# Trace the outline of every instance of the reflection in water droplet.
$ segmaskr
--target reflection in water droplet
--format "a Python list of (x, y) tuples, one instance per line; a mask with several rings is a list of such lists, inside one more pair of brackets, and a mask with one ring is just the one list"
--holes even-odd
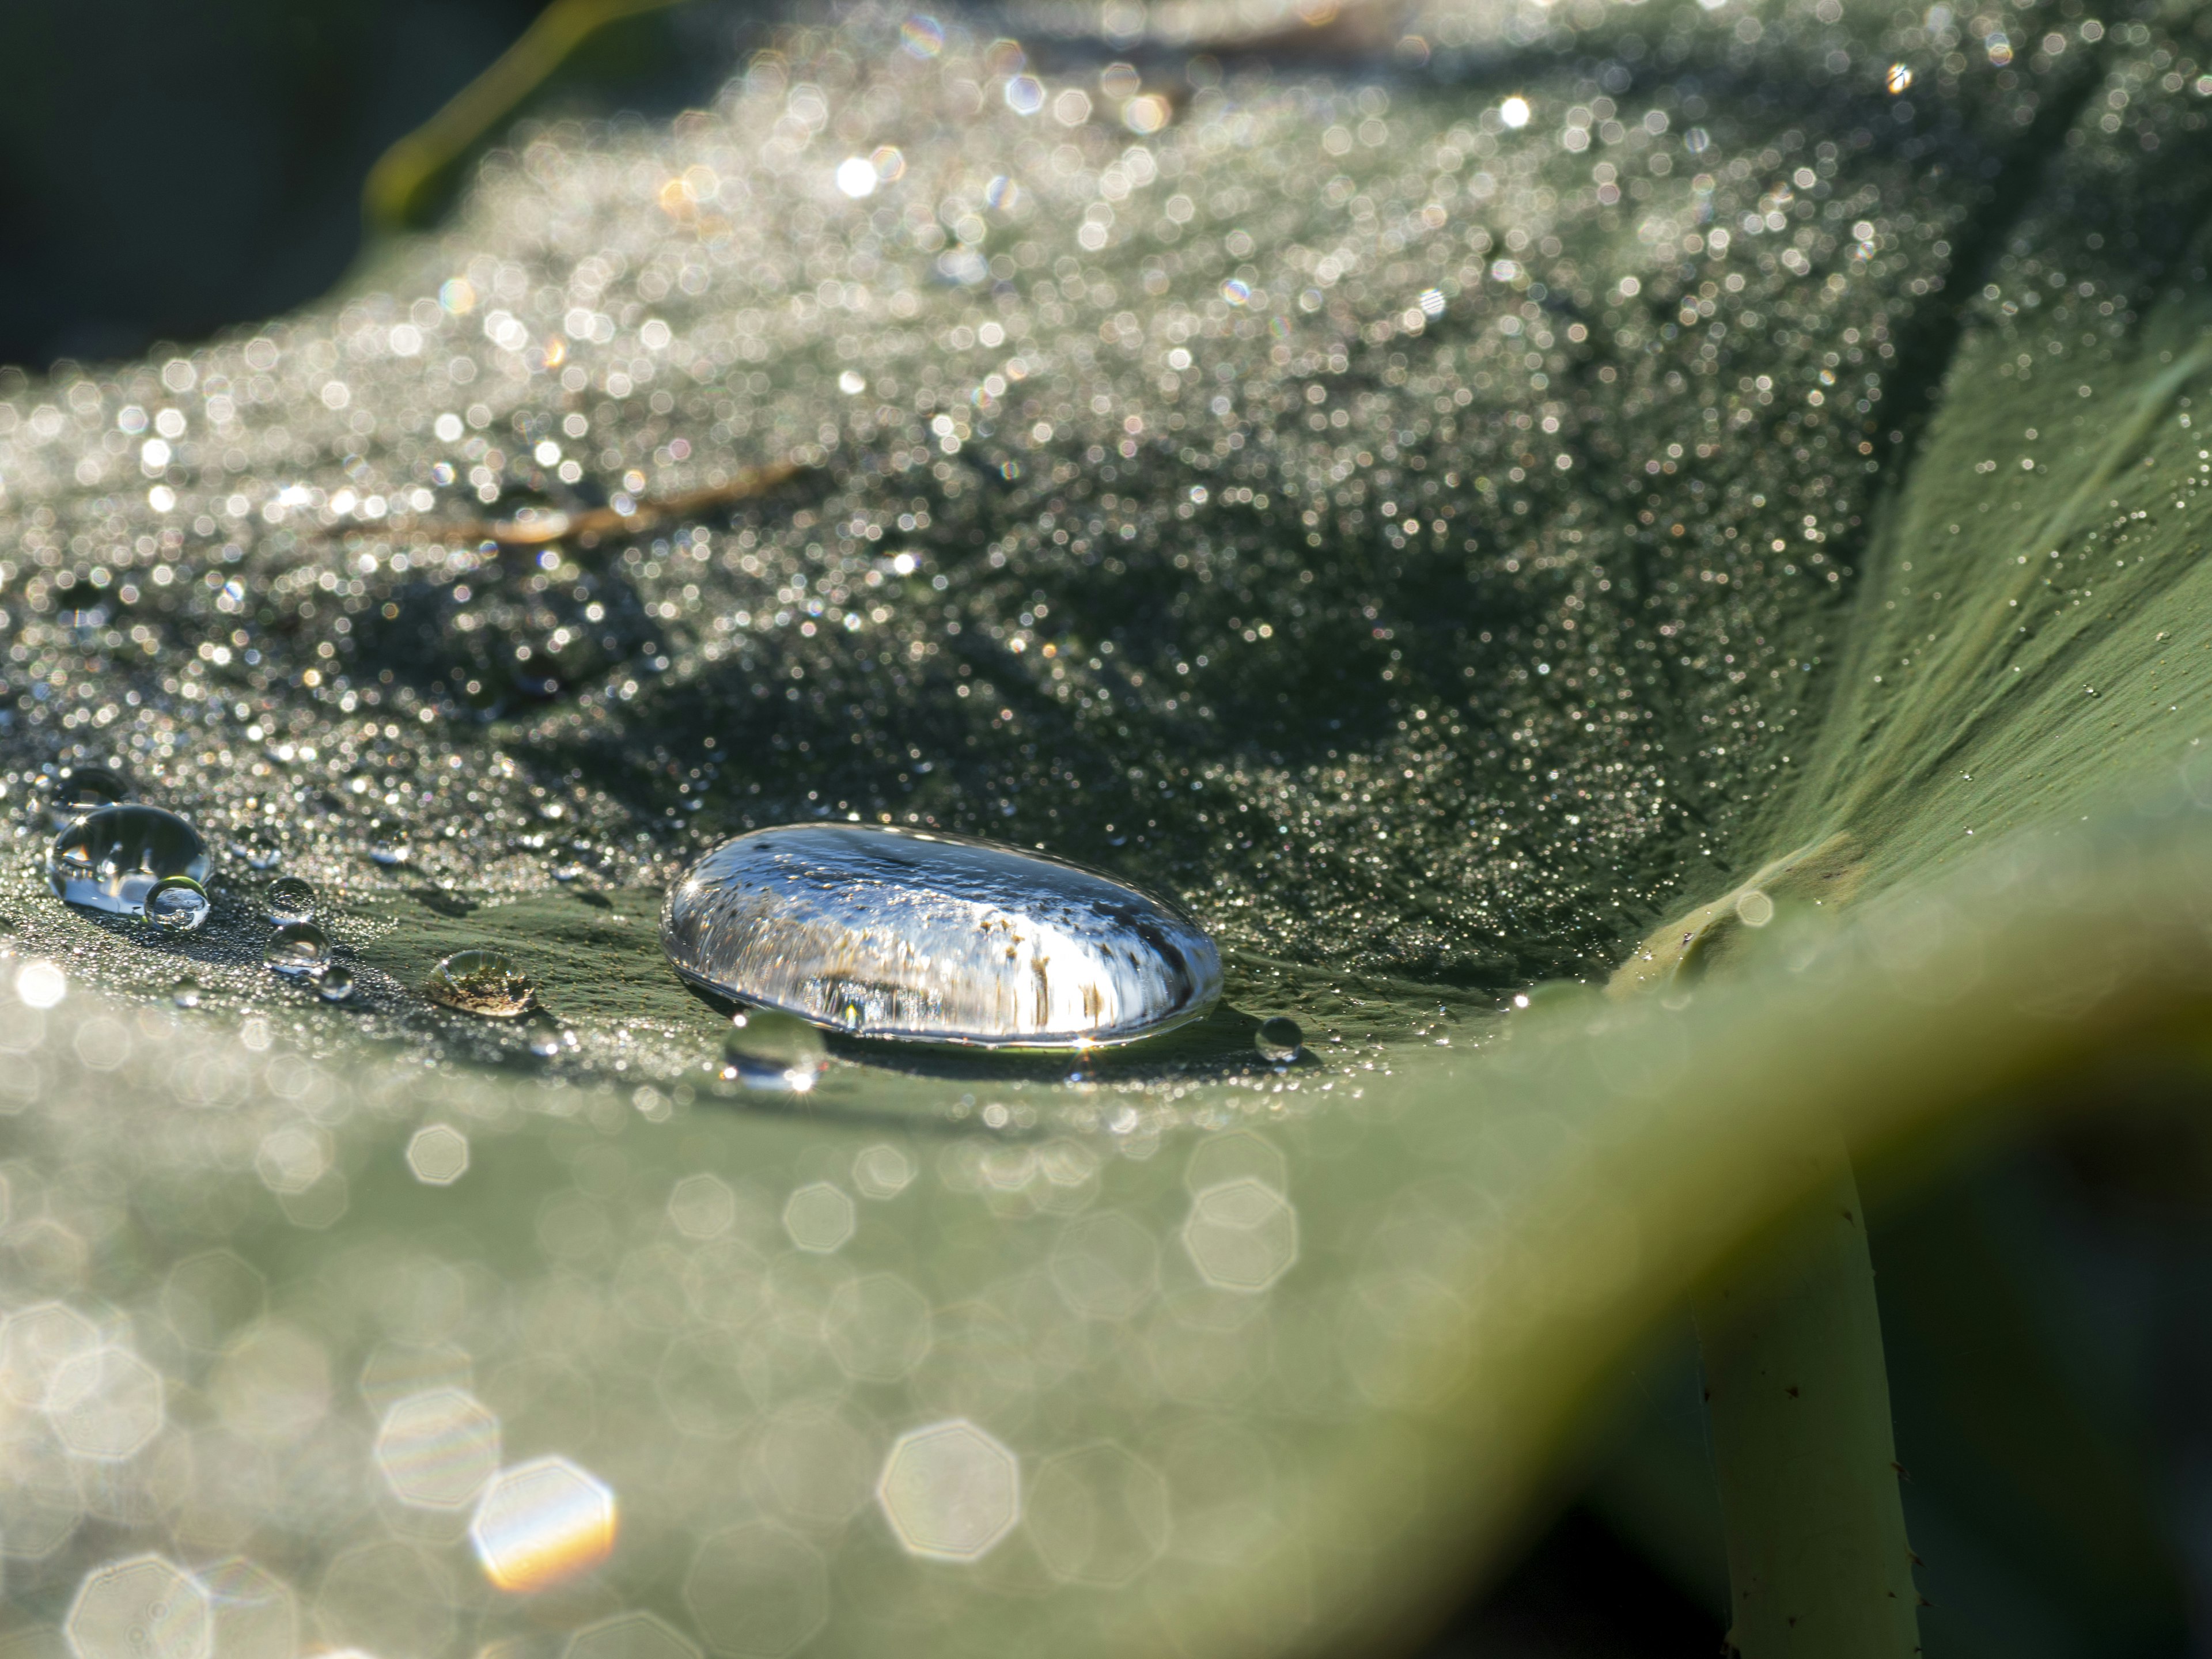
[(211, 903), (201, 884), (186, 875), (169, 877), (155, 884), (145, 897), (144, 908), (147, 917), (167, 932), (184, 933), (198, 930), (211, 913)]
[(297, 876), (285, 876), (271, 883), (264, 894), (265, 914), (270, 923), (279, 926), (314, 921), (317, 895), (310, 883)]
[(203, 994), (202, 987), (195, 978), (188, 975), (179, 979), (173, 988), (173, 1001), (179, 1008), (196, 1008), (201, 1004)]
[(434, 1003), (487, 1018), (513, 1018), (525, 1013), (532, 1005), (535, 988), (514, 962), (502, 952), (476, 948), (455, 952), (437, 964), (425, 982), (425, 993)]
[(986, 1046), (1068, 1047), (1122, 1042), (1170, 1029), (1201, 1015), (1218, 996), (1222, 973), (1215, 945), (1182, 913), (1107, 877), (1056, 860), (981, 841), (869, 826), (821, 824), (755, 831), (709, 853), (672, 890), (663, 914), (662, 942), (679, 975), (735, 999), (877, 1037)]
[(210, 863), (200, 836), (184, 819), (161, 809), (141, 805), (106, 806), (76, 819), (58, 836), (47, 854), (46, 874), (55, 893), (67, 902), (116, 915), (143, 916), (147, 896), (165, 878), (177, 875), (204, 882)]
[(383, 867), (394, 867), (406, 865), (411, 857), (411, 850), (406, 844), (397, 842), (379, 842), (370, 847), (369, 854), (372, 861)]
[(548, 1455), (500, 1472), (484, 1491), (469, 1526), (470, 1537), (488, 1578), (501, 1589), (519, 1592), (544, 1589), (599, 1564), (612, 1550), (617, 1522), (614, 1492), (602, 1482), (566, 1458)]
[(315, 981), (317, 994), (323, 1001), (333, 1003), (347, 1000), (352, 996), (356, 985), (354, 975), (343, 965), (333, 963), (325, 967)]
[(1285, 1063), (1296, 1060), (1303, 1050), (1303, 1030), (1296, 1022), (1285, 1017), (1277, 1016), (1262, 1021), (1255, 1033), (1255, 1044), (1261, 1056), (1273, 1063)]
[(53, 828), (58, 830), (88, 812), (127, 800), (131, 792), (127, 782), (118, 773), (94, 764), (65, 768), (55, 779), (47, 804)]
[(264, 954), (264, 963), (272, 971), (298, 977), (313, 974), (327, 964), (330, 947), (326, 934), (313, 923), (302, 922), (288, 924), (276, 928)]
[(804, 1094), (813, 1090), (829, 1064), (822, 1036), (811, 1025), (790, 1015), (773, 1011), (745, 1011), (733, 1016), (732, 1029), (725, 1041), (722, 1077), (750, 1091)]

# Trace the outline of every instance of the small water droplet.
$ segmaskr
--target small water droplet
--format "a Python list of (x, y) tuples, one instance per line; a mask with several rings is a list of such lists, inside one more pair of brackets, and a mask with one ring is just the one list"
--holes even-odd
[(47, 877), (55, 893), (68, 903), (121, 915), (143, 916), (147, 896), (163, 880), (177, 875), (204, 882), (210, 863), (201, 838), (184, 819), (161, 809), (142, 805), (105, 806), (76, 818), (58, 834), (47, 855)]
[(1263, 1058), (1273, 1063), (1284, 1064), (1297, 1060), (1303, 1050), (1304, 1037), (1302, 1029), (1296, 1022), (1285, 1017), (1277, 1016), (1263, 1020), (1255, 1031), (1255, 1045)]
[(198, 931), (211, 913), (211, 902), (201, 884), (189, 877), (181, 875), (167, 878), (150, 889), (143, 904), (147, 917), (166, 932), (179, 933)]
[(722, 1078), (750, 1091), (803, 1094), (812, 1091), (828, 1066), (828, 1057), (822, 1036), (812, 1025), (789, 1014), (769, 1011), (743, 1011), (733, 1016), (731, 1030), (725, 1041)]
[(525, 1013), (532, 1005), (535, 988), (511, 958), (501, 952), (484, 948), (456, 951), (435, 965), (425, 984), (425, 993), (434, 1003), (487, 1018), (513, 1018)]
[(264, 955), (265, 964), (273, 971), (291, 976), (313, 975), (327, 963), (330, 949), (328, 938), (319, 927), (310, 921), (284, 924), (275, 929)]
[(406, 865), (411, 857), (411, 848), (402, 842), (388, 842), (372, 844), (368, 854), (373, 862), (383, 867), (396, 867)]
[(172, 995), (174, 1005), (181, 1008), (195, 1008), (200, 1006), (203, 995), (202, 987), (196, 978), (187, 975), (178, 979), (173, 988)]
[(335, 1003), (348, 1000), (354, 993), (356, 982), (353, 975), (341, 964), (332, 963), (325, 968), (315, 981), (317, 994), (323, 1001)]
[(264, 897), (267, 919), (276, 926), (314, 921), (317, 895), (310, 883), (296, 876), (281, 877), (270, 884)]

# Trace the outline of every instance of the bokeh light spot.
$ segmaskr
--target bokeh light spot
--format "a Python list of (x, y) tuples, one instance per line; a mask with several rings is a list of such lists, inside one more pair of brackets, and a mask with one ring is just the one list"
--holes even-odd
[(783, 1212), (783, 1224), (794, 1246), (804, 1251), (820, 1254), (836, 1253), (853, 1237), (857, 1223), (853, 1200), (835, 1184), (824, 1182), (802, 1186), (792, 1193)]
[(1205, 1281), (1218, 1289), (1259, 1293), (1271, 1287), (1296, 1262), (1298, 1243), (1295, 1209), (1279, 1192), (1255, 1177), (1245, 1176), (1204, 1189), (1197, 1194), (1182, 1234), (1186, 1250)]
[(498, 1417), (470, 1394), (458, 1389), (441, 1389), (405, 1397), (391, 1407), (383, 1418), (374, 1446), (374, 1459), (380, 1473), (398, 1501), (413, 1508), (456, 1511), (473, 1502), (497, 1470), (501, 1449), (501, 1425)]
[(977, 1560), (1006, 1536), (1021, 1517), (1019, 1464), (1013, 1452), (966, 1419), (956, 1419), (907, 1431), (894, 1443), (878, 1482), (878, 1502), (902, 1547), (918, 1556), (954, 1561)]
[(487, 1486), (470, 1524), (470, 1536), (485, 1574), (496, 1587), (514, 1593), (547, 1588), (598, 1565), (611, 1553), (617, 1527), (615, 1494), (605, 1483), (566, 1458), (549, 1455), (502, 1471)]
[(212, 1651), (214, 1620), (207, 1591), (197, 1579), (160, 1555), (145, 1554), (97, 1568), (85, 1578), (64, 1622), (64, 1636), (76, 1659), (208, 1659)]
[(426, 1185), (446, 1186), (457, 1181), (467, 1171), (470, 1163), (470, 1143), (462, 1132), (443, 1124), (433, 1124), (417, 1130), (409, 1142), (406, 1152), (407, 1163), (416, 1179)]
[(820, 1554), (804, 1540), (773, 1524), (752, 1523), (718, 1532), (702, 1541), (684, 1583), (683, 1595), (703, 1640), (714, 1652), (757, 1659), (776, 1659), (799, 1648), (820, 1630), (828, 1615), (827, 1571)]

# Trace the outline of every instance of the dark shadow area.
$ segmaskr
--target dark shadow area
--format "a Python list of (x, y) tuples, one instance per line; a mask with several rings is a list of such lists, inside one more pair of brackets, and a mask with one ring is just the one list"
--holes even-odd
[(1721, 1652), (1723, 1632), (1713, 1615), (1692, 1601), (1589, 1512), (1577, 1507), (1558, 1521), (1510, 1575), (1489, 1594), (1466, 1606), (1421, 1652), (1421, 1659), (1710, 1659)]
[[(0, 8), (0, 63), (8, 65), (8, 96), (0, 101), (0, 362), (41, 370), (57, 360), (117, 359), (288, 310), (322, 295), (345, 275), (362, 248), (362, 184), (376, 159), (488, 67), (541, 12), (546, 0), (241, 0), (192, 8), (122, 0), (92, 5), (29, 0)], [(690, 6), (596, 34), (525, 106), (669, 112), (706, 97), (727, 68), (728, 52), (702, 50), (713, 38), (728, 41), (737, 12), (722, 6)], [(465, 159), (426, 195), (434, 207), (466, 173)]]

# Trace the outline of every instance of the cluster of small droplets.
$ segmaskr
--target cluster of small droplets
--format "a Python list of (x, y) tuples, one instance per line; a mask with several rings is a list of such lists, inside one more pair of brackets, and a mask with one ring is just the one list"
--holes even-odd
[[(387, 289), (156, 364), (20, 387), (0, 409), (11, 618), (6, 742), (29, 764), (91, 743), (125, 755), (219, 842), (276, 845), (293, 868), (362, 887), (657, 884), (711, 838), (758, 823), (823, 815), (938, 824), (1050, 846), (1182, 895), (1224, 941), (1253, 953), (1490, 985), (1595, 967), (1729, 850), (1736, 823), (1793, 763), (1870, 492), (1925, 384), (1954, 265), (2069, 60), (1952, 52), (1919, 24), (1869, 33), (1826, 13), (1766, 24), (1685, 6), (1648, 21), (1610, 11), (1561, 54), (1533, 10), (1505, 26), (1531, 70), (1512, 92), (1456, 88), (1453, 41), (1500, 40), (1464, 17), (1334, 80), (1269, 70), (1266, 38), (1212, 53), (1143, 46), (1112, 64), (890, 17), (791, 35), (672, 131), (582, 122), (519, 134), (453, 231), (387, 268)], [(1745, 90), (1721, 100), (1674, 68), (1702, 54), (1728, 60)]]

